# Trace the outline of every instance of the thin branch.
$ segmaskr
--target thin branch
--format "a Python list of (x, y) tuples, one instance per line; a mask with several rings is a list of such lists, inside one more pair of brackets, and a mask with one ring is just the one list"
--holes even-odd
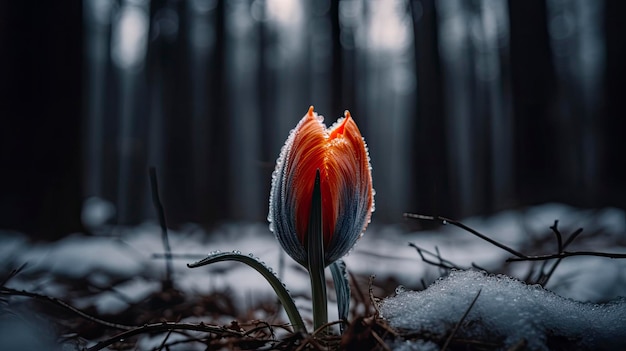
[(163, 340), (158, 349), (160, 351), (165, 347), (168, 340), (174, 330), (175, 329), (170, 329), (167, 333)]
[(370, 311), (370, 304), (366, 299), (364, 294), (363, 291), (359, 285), (355, 275), (351, 272), (353, 271), (347, 271), (350, 276), (353, 283), (354, 289), (356, 292), (356, 297), (357, 301), (362, 303), (363, 304), (365, 309), (365, 313), (368, 314)]
[(108, 322), (95, 317), (88, 314), (70, 305), (63, 301), (56, 298), (50, 297), (43, 295), (22, 290), (17, 290), (5, 287), (0, 287), (0, 294), (6, 295), (17, 296), (23, 296), (33, 298), (39, 300), (46, 301), (66, 309), (88, 320), (103, 326), (115, 329), (122, 330), (131, 330), (136, 327), (131, 326)]
[(166, 350), (170, 350), (175, 346), (184, 345), (182, 344), (198, 343), (202, 343), (206, 344), (209, 340), (205, 338), (196, 338), (186, 335), (187, 337), (188, 338), (168, 342), (162, 346)]
[(312, 336), (316, 336), (320, 335), (326, 337), (331, 336), (333, 335), (326, 334), (326, 330), (332, 326), (335, 325), (344, 324), (347, 322), (343, 320), (339, 320), (335, 321), (327, 322), (315, 330), (311, 335)]
[(569, 238), (567, 239), (563, 245), (563, 250), (565, 250), (569, 244), (571, 244), (575, 238), (576, 239), (583, 231), (583, 228), (578, 228), (575, 232), (571, 234)]
[[(416, 250), (423, 262), (441, 268), (448, 270), (453, 269), (460, 269), (460, 267), (448, 260), (442, 258), (437, 248), (437, 253), (433, 253), (425, 249), (419, 247), (413, 243), (409, 243), (408, 245), (416, 249)], [(439, 262), (435, 262), (425, 257), (424, 253), (432, 256), (437, 258)]]
[(375, 275), (370, 275), (369, 280), (368, 288), (370, 301), (376, 312), (376, 315), (380, 315), (380, 311), (378, 306), (377, 299), (374, 295), (373, 290), (373, 282), (375, 278)]
[(375, 330), (371, 330), (371, 334), (381, 348), (386, 351), (392, 351), (382, 338), (381, 338)]
[(409, 213), (404, 213), (404, 217), (423, 220), (440, 221), (444, 224), (451, 224), (465, 230), (478, 237), (514, 255), (519, 258), (525, 258), (525, 255), (505, 245), (496, 241), (473, 229), (469, 227), (458, 221), (450, 219), (445, 217), (439, 216), (433, 216), (417, 214)]
[(3, 280), (0, 284), (0, 287), (4, 287), (8, 281), (14, 277), (18, 274), (27, 266), (27, 262), (24, 262), (21, 266), (17, 268), (12, 270)]
[(275, 334), (272, 327), (268, 322), (264, 321), (258, 321), (256, 326), (253, 328), (249, 330), (244, 333), (244, 336), (250, 336), (253, 334), (261, 331), (267, 329), (273, 338)]
[(438, 246), (435, 246), (435, 251), (436, 255), (435, 257), (439, 260), (439, 264), (444, 265), (444, 261), (443, 257), (442, 257), (439, 249)]
[(550, 261), (551, 260), (544, 260), (541, 264), (541, 265), (538, 271), (538, 275), (537, 279), (534, 283), (534, 284), (538, 284), (543, 286), (545, 285), (541, 283), (544, 281), (545, 277), (545, 271), (547, 266)]
[[(569, 246), (577, 236), (581, 234), (583, 229), (579, 228), (578, 230), (571, 234), (563, 245), (561, 241), (561, 236), (560, 232), (557, 227), (558, 223), (558, 220), (555, 220), (553, 227), (550, 227), (557, 235), (559, 250), (558, 252), (561, 253)], [(558, 266), (564, 258), (558, 258), (551, 268), (547, 274), (543, 274), (542, 275), (539, 280), (539, 285), (545, 286), (548, 282)], [(542, 273), (545, 266), (544, 264), (541, 271)], [(547, 260), (543, 262), (548, 262)]]
[(452, 339), (458, 330), (460, 326), (466, 318), (476, 302), (481, 293), (482, 289), (480, 289), (477, 293), (473, 300), (461, 318), (457, 323), (453, 329), (451, 333), (446, 340), (442, 348), (441, 347), (441, 351), (445, 351), (448, 347)]
[(523, 280), (523, 281), (528, 283), (531, 282), (531, 279), (534, 275), (536, 267), (534, 263), (529, 265), (529, 269)]
[(149, 170), (152, 198), (154, 206), (158, 216), (159, 222), (161, 228), (163, 245), (165, 250), (166, 258), (166, 270), (165, 287), (171, 287), (172, 282), (171, 277), (173, 269), (171, 257), (171, 251), (169, 243), (166, 220), (164, 210), (159, 196), (157, 175), (155, 167), (150, 167)]
[(201, 322), (200, 324), (164, 322), (162, 323), (149, 324), (131, 329), (116, 335), (89, 348), (85, 351), (96, 351), (101, 350), (123, 339), (127, 339), (133, 336), (145, 333), (166, 332), (177, 330), (188, 330), (204, 332), (216, 334), (222, 336), (227, 336), (244, 337), (243, 333), (219, 326), (207, 325)]
[(532, 261), (540, 261), (545, 260), (562, 258), (576, 256), (593, 256), (610, 258), (615, 259), (626, 259), (626, 254), (620, 253), (609, 253), (601, 252), (583, 251), (579, 251), (571, 252), (566, 251), (557, 254), (539, 255), (535, 256), (515, 257), (507, 258), (506, 262)]
[(473, 264), (471, 264), (473, 268), (483, 271), (487, 272), (489, 271), (485, 268), (479, 265), (474, 262), (471, 263)]
[(555, 220), (554, 223), (550, 228), (553, 232), (555, 235), (557, 239), (557, 252), (559, 253), (563, 252), (564, 249), (562, 241), (562, 236), (558, 228), (558, 220)]
[(303, 350), (309, 345), (313, 346), (317, 350), (327, 349), (327, 347), (323, 347), (318, 341), (320, 341), (328, 346), (328, 344), (342, 337), (332, 335), (327, 333), (330, 327), (334, 325), (345, 323), (342, 319), (338, 321), (328, 322), (322, 325), (313, 332), (303, 339), (301, 345), (294, 350), (299, 351)]
[(544, 274), (539, 280), (538, 284), (545, 287), (545, 286), (548, 282), (553, 274), (557, 267), (563, 259), (564, 258), (559, 258), (553, 265), (547, 274)]

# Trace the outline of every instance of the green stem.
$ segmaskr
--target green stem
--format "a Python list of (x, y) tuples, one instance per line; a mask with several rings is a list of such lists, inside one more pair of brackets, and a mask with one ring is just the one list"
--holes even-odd
[(219, 253), (210, 255), (204, 259), (194, 263), (188, 264), (186, 265), (190, 268), (194, 268), (199, 267), (213, 263), (223, 261), (236, 261), (244, 263), (258, 271), (270, 284), (276, 293), (287, 314), (290, 321), (296, 331), (301, 331), (306, 332), (306, 328), (294, 302), (289, 293), (279, 279), (262, 263), (252, 257), (233, 252), (234, 253)]
[(320, 173), (318, 168), (313, 190), (307, 237), (308, 267), (311, 282), (312, 294), (312, 300), (314, 327), (315, 330), (327, 323), (328, 319), (327, 304), (327, 296), (324, 269), (324, 257), (323, 234), (322, 225), (323, 221), (322, 214), (322, 205), (320, 185)]

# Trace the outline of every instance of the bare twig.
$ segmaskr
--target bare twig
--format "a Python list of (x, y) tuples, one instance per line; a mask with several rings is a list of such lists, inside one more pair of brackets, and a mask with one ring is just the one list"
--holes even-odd
[(531, 280), (535, 272), (536, 266), (535, 268), (535, 264), (530, 264), (528, 270), (526, 274), (522, 280), (523, 281), (529, 283), (527, 282), (531, 282)]
[[(541, 265), (541, 266), (538, 271), (539, 273), (537, 279), (533, 284), (538, 284), (542, 286), (545, 286), (546, 280), (545, 282), (546, 276), (545, 271), (547, 266), (550, 261), (551, 260), (544, 260)], [(555, 267), (553, 264), (553, 268)]]
[(215, 334), (222, 336), (227, 336), (244, 337), (243, 333), (234, 330), (219, 326), (207, 325), (201, 322), (200, 324), (164, 322), (162, 323), (149, 324), (139, 327), (133, 327), (132, 329), (125, 331), (99, 343), (85, 350), (88, 351), (96, 351), (101, 350), (123, 339), (127, 339), (136, 335), (145, 333), (168, 332), (175, 330), (188, 330), (204, 332)]
[(258, 321), (256, 326), (253, 328), (249, 330), (244, 333), (245, 336), (250, 336), (253, 334), (266, 329), (269, 331), (271, 337), (273, 338), (275, 335), (272, 325), (265, 321)]
[(375, 278), (375, 275), (370, 275), (369, 280), (368, 288), (370, 301), (376, 312), (376, 315), (380, 315), (380, 310), (379, 310), (377, 298), (374, 296), (373, 289), (373, 282)]
[(483, 271), (487, 272), (489, 271), (485, 268), (479, 265), (474, 262), (471, 263), (473, 264), (471, 264), (473, 268)]
[(347, 271), (350, 276), (353, 283), (354, 289), (356, 292), (357, 301), (361, 302), (363, 304), (365, 309), (364, 313), (369, 314), (370, 310), (370, 304), (366, 299), (364, 294), (363, 291), (358, 283), (356, 278), (352, 271)]
[(446, 340), (441, 350), (445, 351), (449, 345), (452, 339), (458, 330), (460, 326), (466, 318), (469, 313), (473, 307), (481, 293), (482, 289), (480, 289), (477, 293), (473, 300), (461, 318), (457, 323), (453, 329), (451, 333)]
[(404, 213), (405, 217), (409, 218), (425, 220), (440, 221), (445, 224), (451, 224), (465, 230), (474, 235), (516, 256), (516, 257), (523, 258), (527, 256), (505, 245), (496, 241), (477, 231), (469, 227), (458, 221), (447, 218), (446, 217), (425, 215), (409, 213)]
[[(197, 338), (189, 336), (187, 338), (168, 342), (163, 345), (163, 348), (165, 348), (165, 350), (170, 350), (175, 346), (184, 345), (182, 344), (199, 343), (206, 343), (208, 339), (204, 338)], [(180, 347), (176, 349), (181, 349)]]
[(563, 258), (559, 258), (552, 266), (548, 272), (548, 273), (542, 275), (538, 282), (541, 286), (545, 287), (548, 282), (552, 276), (558, 265), (559, 265)]
[[(554, 225), (550, 227), (557, 236), (558, 246), (558, 253), (563, 253), (565, 249), (569, 246), (577, 236), (581, 234), (583, 229), (581, 228), (572, 233), (565, 243), (562, 243), (562, 236), (558, 228), (558, 220), (555, 220)], [(548, 282), (552, 276), (554, 272), (563, 259), (563, 257), (559, 257), (556, 261), (552, 266), (548, 273), (543, 274), (546, 264), (548, 260), (544, 261), (541, 271), (542, 274), (538, 280), (538, 285), (545, 286)]]
[(171, 335), (174, 330), (175, 329), (170, 329), (167, 333), (163, 340), (158, 349), (159, 351), (163, 350), (164, 347), (166, 347), (167, 341)]
[(159, 196), (157, 175), (155, 167), (150, 167), (149, 171), (151, 188), (152, 198), (158, 217), (161, 229), (163, 245), (165, 250), (166, 258), (166, 277), (164, 283), (164, 288), (168, 288), (172, 286), (171, 274), (173, 270), (171, 256), (171, 251), (169, 243), (166, 220), (164, 210)]
[(381, 348), (386, 351), (391, 351), (391, 350), (387, 344), (384, 341), (378, 334), (375, 330), (372, 330), (371, 333), (372, 336), (376, 341)]
[[(582, 228), (580, 228), (573, 233), (564, 243), (557, 245), (562, 248), (562, 252), (554, 254), (545, 255), (529, 256), (521, 253), (484, 235), (460, 222), (441, 216), (432, 216), (408, 213), (404, 213), (404, 217), (426, 220), (440, 220), (445, 224), (449, 223), (463, 229), (488, 242), (512, 254), (517, 257), (508, 258), (505, 262), (530, 261), (537, 261), (574, 256), (595, 256), (611, 258), (626, 258), (626, 254), (616, 253), (611, 253), (584, 251), (569, 252), (564, 250), (568, 245), (572, 243), (575, 238), (582, 233)], [(554, 225), (550, 227), (557, 236), (557, 240), (562, 239), (557, 227), (558, 221), (555, 221)]]
[(108, 322), (95, 317), (88, 314), (70, 305), (63, 301), (56, 298), (43, 295), (22, 290), (17, 290), (5, 287), (0, 287), (0, 294), (4, 295), (19, 296), (23, 296), (32, 298), (43, 301), (49, 302), (56, 305), (66, 309), (88, 320), (101, 325), (107, 327), (120, 330), (131, 330), (136, 327), (131, 326)]
[[(427, 250), (420, 247), (413, 243), (409, 243), (408, 245), (416, 249), (416, 250), (423, 262), (441, 268), (448, 270), (453, 269), (460, 269), (460, 267), (448, 260), (442, 258), (437, 248), (437, 253), (433, 253)], [(437, 258), (439, 262), (433, 261), (425, 257), (424, 253), (432, 256)]]
[(594, 251), (577, 251), (571, 252), (565, 251), (557, 254), (539, 255), (535, 256), (515, 257), (507, 258), (506, 262), (532, 261), (539, 261), (552, 259), (569, 257), (576, 256), (590, 256), (603, 257), (615, 259), (626, 259), (626, 254), (620, 253), (592, 252)]
[(4, 287), (8, 281), (14, 277), (18, 274), (27, 266), (27, 262), (24, 262), (21, 266), (17, 268), (12, 270), (3, 280), (0, 284), (0, 287)]
[(345, 321), (343, 320), (336, 320), (338, 321), (334, 321), (328, 322), (321, 326), (310, 335), (314, 336), (318, 335), (327, 336), (326, 332), (331, 326), (345, 323)]
[(554, 223), (550, 228), (552, 230), (556, 237), (557, 241), (557, 252), (559, 253), (563, 252), (564, 249), (562, 241), (562, 236), (558, 228), (558, 220), (555, 220)]
[(578, 228), (575, 232), (571, 234), (569, 238), (567, 239), (563, 245), (563, 250), (565, 250), (569, 244), (570, 244), (583, 232), (583, 228)]
[(318, 328), (311, 334), (310, 334), (303, 339), (301, 345), (295, 351), (300, 351), (305, 349), (309, 345), (313, 346), (316, 350), (327, 349), (320, 344), (320, 341), (322, 344), (335, 343), (339, 341), (341, 337), (328, 334), (327, 332), (331, 326), (346, 322), (342, 320), (338, 320), (340, 321), (335, 321), (326, 323), (322, 325)]

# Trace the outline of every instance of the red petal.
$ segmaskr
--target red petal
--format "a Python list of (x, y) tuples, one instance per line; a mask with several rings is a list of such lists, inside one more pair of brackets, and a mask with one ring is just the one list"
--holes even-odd
[(342, 203), (351, 200), (342, 198), (346, 193), (346, 189), (357, 189), (358, 193), (368, 197), (367, 209), (371, 212), (373, 198), (369, 162), (365, 145), (358, 128), (347, 110), (345, 119), (337, 124), (327, 131), (321, 121), (315, 116), (311, 107), (296, 131), (289, 158), (289, 168), (286, 173), (292, 181), (293, 196), (297, 199), (295, 213), (295, 224), (299, 241), (304, 245), (310, 210), (310, 201), (316, 170), (320, 169), (321, 181), (324, 243), (327, 249), (331, 241), (335, 228)]
[(288, 168), (286, 172), (292, 182), (291, 184), (292, 196), (297, 200), (295, 204), (295, 219), (296, 233), (300, 242), (304, 245), (311, 202), (312, 189), (315, 178), (316, 170), (323, 168), (324, 148), (325, 140), (323, 124), (316, 118), (311, 107), (296, 131), (290, 150)]

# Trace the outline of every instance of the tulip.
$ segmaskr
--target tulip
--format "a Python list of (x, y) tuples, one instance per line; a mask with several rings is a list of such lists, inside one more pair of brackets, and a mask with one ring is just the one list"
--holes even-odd
[[(330, 266), (337, 298), (338, 315), (341, 320), (347, 320), (350, 301), (350, 288), (345, 264), (339, 259), (351, 249), (367, 227), (374, 207), (371, 170), (367, 148), (358, 128), (348, 112), (328, 129), (323, 123), (323, 117), (317, 115), (311, 106), (307, 113), (292, 131), (281, 151), (272, 178), (269, 216), (270, 230), (274, 232), (284, 250), (297, 262), (306, 268), (310, 276), (314, 334), (328, 332), (327, 296), (326, 291), (325, 267)], [(204, 259), (187, 265), (192, 268), (223, 261), (238, 261), (246, 264), (261, 273), (274, 289), (295, 330), (307, 332), (303, 320), (293, 300), (284, 285), (264, 263), (251, 256), (242, 255), (238, 250), (231, 253), (212, 253)], [(340, 328), (343, 333), (343, 323)]]
[(349, 252), (369, 224), (374, 205), (370, 160), (365, 142), (356, 124), (348, 111), (328, 129), (323, 123), (323, 117), (314, 112), (312, 105), (306, 114), (291, 132), (279, 156), (272, 180), (269, 216), (270, 226), (284, 250), (297, 262), (306, 267), (308, 263), (307, 238), (311, 209), (311, 202), (316, 175), (319, 169), (319, 190), (321, 194), (321, 208), (324, 261), (324, 266), (331, 264)]

